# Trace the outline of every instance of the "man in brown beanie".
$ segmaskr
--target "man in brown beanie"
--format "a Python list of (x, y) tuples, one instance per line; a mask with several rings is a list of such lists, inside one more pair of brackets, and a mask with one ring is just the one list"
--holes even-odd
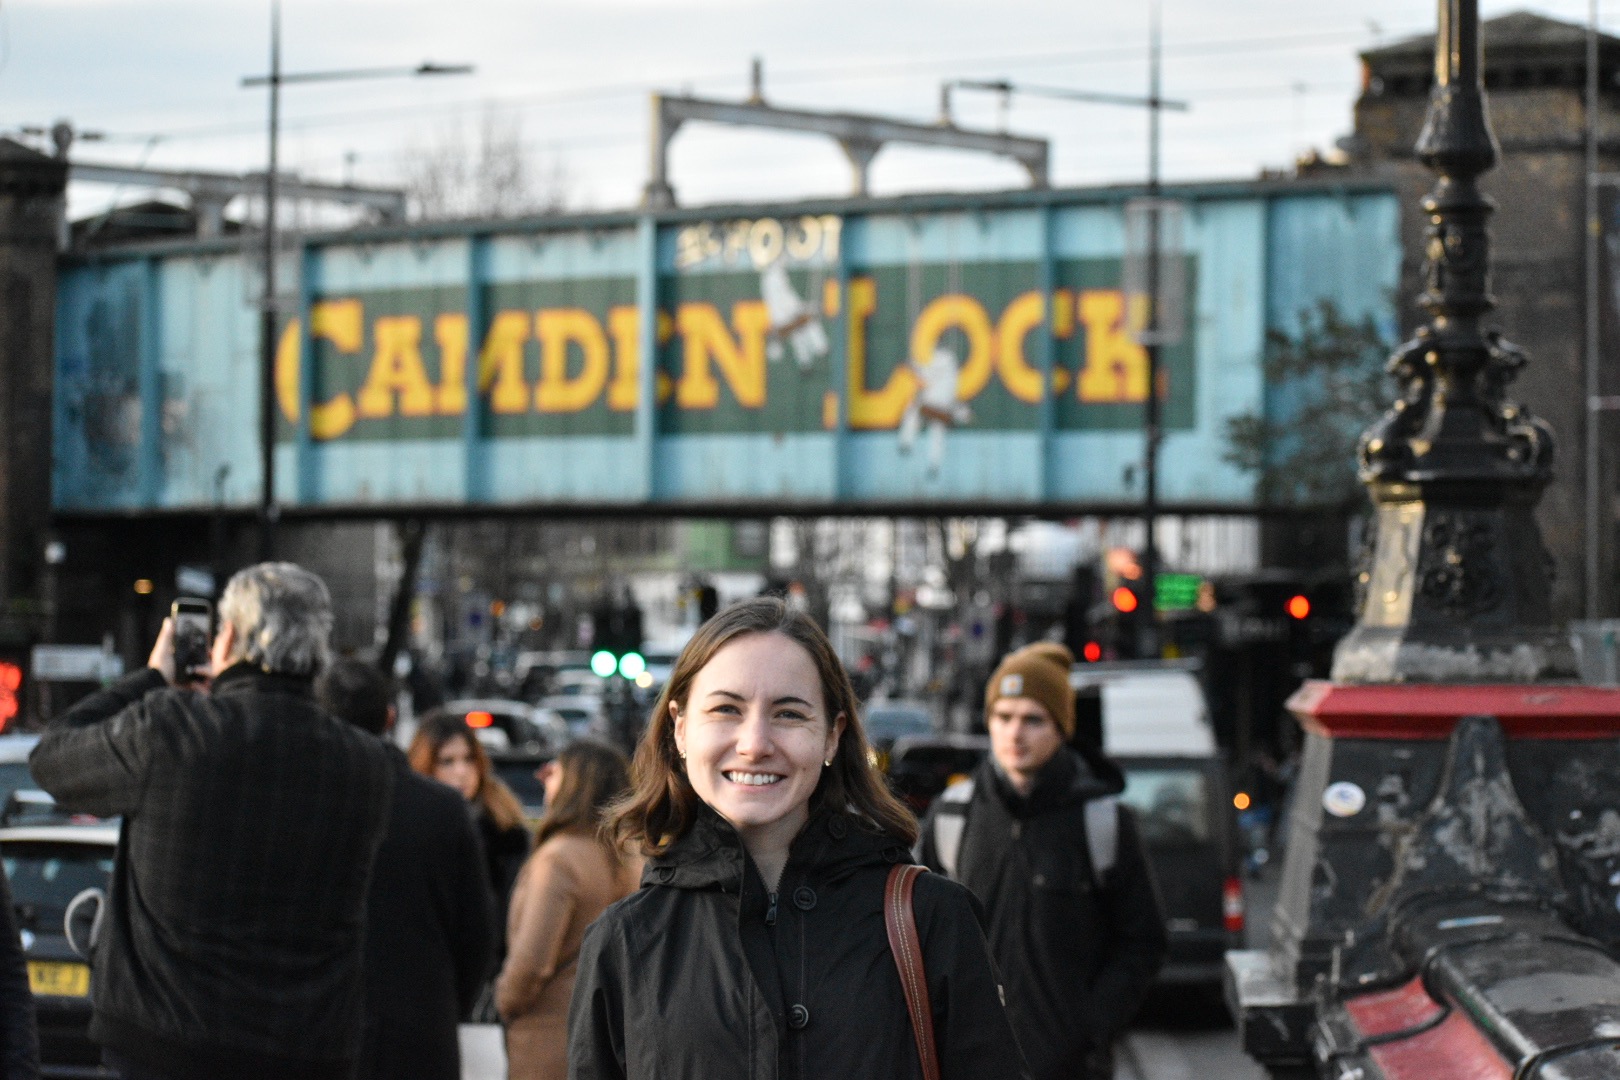
[(919, 860), (965, 884), (986, 905), (989, 943), (1003, 977), (1009, 1015), (1035, 1080), (1104, 1080), (1113, 1076), (1112, 1041), (1138, 1009), (1164, 958), (1167, 938), (1157, 891), (1131, 813), (1116, 800), (1124, 785), (1123, 773), (1094, 746), (1074, 743), (1074, 694), (1068, 680), (1074, 656), (1061, 644), (1041, 641), (1005, 656), (986, 686), (985, 713), (992, 752), (970, 778), (950, 787), (935, 803), (920, 840)]

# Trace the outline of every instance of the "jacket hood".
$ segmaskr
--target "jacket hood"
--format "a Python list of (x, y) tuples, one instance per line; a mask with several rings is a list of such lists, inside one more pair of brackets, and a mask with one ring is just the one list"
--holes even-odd
[(982, 767), (993, 787), (1011, 812), (1018, 816), (1029, 816), (1050, 809), (1084, 802), (1100, 797), (1120, 794), (1124, 788), (1124, 775), (1120, 767), (1095, 747), (1070, 745), (1062, 747), (1039, 773), (1028, 795), (1019, 793), (992, 756), (987, 756)]
[[(790, 847), (789, 865), (813, 875), (817, 880), (836, 881), (864, 866), (909, 861), (909, 851), (901, 838), (886, 834), (851, 814), (824, 808), (815, 810)], [(665, 854), (650, 859), (643, 870), (642, 885), (665, 885), (690, 889), (740, 890), (747, 860), (745, 849), (734, 827), (706, 805), (702, 805), (691, 828)]]
[(242, 693), (274, 693), (287, 694), (314, 699), (314, 677), (268, 672), (246, 661), (240, 661), (223, 670), (214, 680), (210, 692), (214, 695), (232, 695)]

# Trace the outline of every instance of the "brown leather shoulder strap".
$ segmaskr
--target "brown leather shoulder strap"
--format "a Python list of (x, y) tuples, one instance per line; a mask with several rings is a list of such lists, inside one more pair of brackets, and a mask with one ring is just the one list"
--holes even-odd
[(924, 1080), (939, 1080), (940, 1074), (924, 961), (912, 903), (913, 888), (917, 876), (928, 871), (922, 866), (901, 864), (893, 867), (888, 877), (885, 892), (885, 919), (890, 947), (896, 963), (911, 1019)]

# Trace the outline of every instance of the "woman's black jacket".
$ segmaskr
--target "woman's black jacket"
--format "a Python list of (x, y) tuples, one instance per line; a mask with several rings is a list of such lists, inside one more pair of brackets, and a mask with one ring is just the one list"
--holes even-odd
[[(569, 1021), (570, 1080), (783, 1080), (920, 1079), (921, 1071), (909, 1015), (886, 935), (882, 892), (891, 865), (911, 860), (901, 840), (871, 831), (846, 814), (818, 812), (795, 841), (776, 893), (769, 893), (731, 826), (706, 808), (692, 828), (666, 855), (649, 861), (640, 890), (610, 908), (586, 933)], [(1028, 1080), (1005, 1012), (976, 902), (964, 888), (937, 875), (923, 875), (915, 885), (914, 902), (944, 1080)]]

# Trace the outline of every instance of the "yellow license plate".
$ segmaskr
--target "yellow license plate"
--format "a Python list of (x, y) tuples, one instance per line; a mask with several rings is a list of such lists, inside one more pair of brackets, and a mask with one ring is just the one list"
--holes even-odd
[(75, 963), (30, 961), (27, 966), (31, 991), (35, 994), (74, 997), (86, 997), (89, 989), (89, 967), (83, 964)]

